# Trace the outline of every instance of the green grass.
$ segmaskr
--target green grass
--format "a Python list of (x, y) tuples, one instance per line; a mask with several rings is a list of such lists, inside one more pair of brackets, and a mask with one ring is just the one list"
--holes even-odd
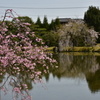
[[(63, 47), (64, 52), (100, 52), (100, 44), (95, 45), (97, 46), (91, 47)], [(55, 47), (49, 47), (48, 46), (47, 51), (53, 51)]]
[(48, 51), (53, 51), (55, 47), (49, 47), (45, 49)]

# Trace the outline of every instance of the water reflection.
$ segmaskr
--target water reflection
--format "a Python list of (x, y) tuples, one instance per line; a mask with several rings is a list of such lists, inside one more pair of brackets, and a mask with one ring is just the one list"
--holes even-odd
[[(100, 89), (100, 53), (74, 53), (70, 52), (72, 53), (64, 53), (54, 54), (54, 56), (57, 60), (59, 64), (59, 65), (58, 69), (54, 70), (51, 69), (51, 73), (53, 74), (53, 77), (57, 77), (60, 80), (62, 77), (67, 78), (78, 78), (82, 79), (86, 78), (88, 85), (88, 86), (91, 91), (91, 92), (95, 93), (93, 92), (98, 92)], [(49, 75), (47, 75), (45, 76), (47, 81), (49, 80)]]
[[(100, 91), (100, 53), (75, 53), (71, 52), (69, 53), (53, 53), (54, 57), (58, 62), (59, 67), (56, 69), (55, 69), (51, 67), (50, 69), (50, 73), (49, 74), (45, 73), (43, 77), (45, 77), (46, 81), (48, 82), (50, 79), (50, 74), (54, 75), (53, 76), (53, 77), (57, 77), (59, 80), (63, 78), (67, 78), (71, 79), (70, 78), (74, 79), (77, 78), (82, 79), (86, 79), (87, 83), (89, 88), (92, 93), (96, 93), (96, 92)], [(27, 89), (30, 90), (34, 90), (34, 85), (32, 79), (30, 79), (30, 75), (28, 73), (22, 72), (21, 73), (17, 75), (12, 75), (14, 74), (9, 71), (10, 70), (2, 71), (4, 69), (0, 68), (0, 71), (4, 72), (2, 73), (4, 74), (0, 75), (0, 84), (1, 88), (0, 89), (4, 91), (6, 91), (7, 87), (6, 89), (7, 83), (10, 87), (10, 89), (15, 87), (13, 86), (20, 85), (21, 87), (21, 92), (26, 92), (26, 95), (29, 96), (28, 91), (27, 93)], [(23, 83), (27, 85), (28, 88), (25, 89), (23, 86)], [(9, 74), (7, 78), (6, 72), (9, 73)], [(10, 80), (9, 81), (9, 82), (6, 81)]]
[(100, 70), (99, 68), (96, 72), (95, 70), (95, 73), (89, 72), (86, 74), (86, 79), (89, 87), (92, 93), (93, 92), (94, 93), (100, 91)]
[(31, 96), (29, 92), (29, 90), (33, 89), (32, 83), (32, 79), (29, 78), (28, 74), (23, 74), (23, 73), (18, 75), (14, 75), (6, 73), (0, 76), (0, 88), (1, 92), (0, 93), (3, 94), (3, 97), (1, 97), (1, 95), (0, 94), (0, 98), (3, 98), (4, 98), (4, 99), (0, 99), (1, 100), (5, 100), (5, 98), (6, 95), (6, 100), (7, 100), (8, 96), (9, 97), (11, 98), (8, 100), (12, 99), (13, 100), (18, 100), (16, 99), (21, 100), (26, 100), (24, 99), (29, 100), (31, 100)]

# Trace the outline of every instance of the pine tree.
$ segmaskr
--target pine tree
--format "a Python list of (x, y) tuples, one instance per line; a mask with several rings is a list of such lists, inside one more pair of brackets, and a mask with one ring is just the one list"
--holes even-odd
[(56, 26), (59, 27), (60, 27), (60, 23), (59, 18), (56, 18), (55, 23)]
[(42, 25), (39, 15), (35, 24), (39, 25), (40, 28), (41, 26)]
[(60, 23), (59, 18), (55, 18), (57, 19), (51, 21), (50, 28), (52, 30), (56, 31), (60, 28), (61, 24)]
[(43, 21), (43, 25), (42, 25), (44, 29), (45, 27), (48, 31), (48, 26), (49, 26), (47, 17), (45, 15)]
[(51, 20), (51, 22), (49, 26), (49, 30), (55, 30), (55, 24), (54, 20)]

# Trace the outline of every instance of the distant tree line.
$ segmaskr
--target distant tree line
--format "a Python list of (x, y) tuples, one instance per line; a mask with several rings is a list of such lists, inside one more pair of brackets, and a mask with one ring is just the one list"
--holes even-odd
[(35, 24), (42, 28), (46, 28), (46, 30), (49, 30), (47, 31), (52, 30), (56, 31), (58, 27), (59, 29), (60, 25), (59, 18), (54, 19), (56, 20), (51, 20), (51, 23), (48, 23), (48, 20), (46, 16), (44, 16), (43, 23), (41, 22), (40, 17), (38, 17), (36, 23)]
[[(40, 17), (38, 17), (36, 22), (33, 22), (33, 21), (30, 17), (26, 16), (21, 16), (23, 17), (18, 17), (18, 21), (19, 20), (22, 22), (30, 23), (31, 25), (28, 27), (32, 30), (30, 31), (34, 31), (36, 36), (39, 36), (37, 37), (42, 38), (45, 44), (45, 45), (50, 46), (57, 46), (58, 42), (58, 35), (51, 31), (57, 31), (58, 28), (60, 28), (60, 23), (58, 18), (56, 18), (56, 19), (51, 21), (51, 23), (48, 23), (48, 20), (46, 16), (44, 16), (43, 22), (41, 22)], [(15, 23), (14, 21), (16, 20), (14, 19), (11, 21), (5, 21), (8, 26), (9, 30), (10, 31), (15, 34), (15, 33), (17, 29), (16, 28), (15, 30), (13, 25), (9, 25), (10, 22)], [(34, 43), (34, 38), (33, 41)]]
[(44, 16), (43, 23), (41, 22), (40, 17), (38, 17), (36, 23), (35, 22), (36, 28), (35, 32), (36, 34), (36, 35), (42, 38), (47, 46), (57, 46), (58, 44), (58, 34), (56, 34), (52, 31), (57, 31), (60, 27), (61, 25), (58, 18), (56, 18), (56, 19), (51, 21), (51, 23), (48, 23), (48, 20), (46, 16)]
[[(48, 20), (46, 16), (44, 16), (42, 23), (41, 20), (39, 16), (37, 18), (36, 22), (33, 22), (33, 21), (30, 17), (26, 16), (18, 17), (18, 19), (22, 22), (26, 22), (32, 24), (28, 27), (32, 30), (30, 31), (34, 31), (36, 36), (39, 36), (37, 37), (42, 38), (45, 44), (46, 45), (50, 47), (53, 46), (58, 46), (59, 37), (59, 33), (58, 31), (60, 28), (60, 32), (63, 32), (63, 30), (62, 26), (63, 27), (67, 28), (65, 29), (68, 34), (68, 32), (72, 34), (69, 35), (73, 37), (71, 38), (74, 44), (72, 45), (77, 46), (84, 46), (85, 42), (84, 44), (85, 41), (82, 41), (85, 39), (80, 39), (86, 37), (87, 35), (85, 34), (84, 36), (83, 33), (85, 33), (85, 28), (87, 31), (87, 28), (92, 29), (93, 29), (100, 34), (100, 11), (98, 7), (96, 7), (90, 6), (86, 12), (85, 11), (84, 18), (84, 26), (85, 24), (84, 28), (78, 27), (75, 27), (78, 26), (78, 23), (74, 24), (76, 23), (72, 23), (73, 25), (72, 24), (70, 29), (68, 29), (68, 27), (61, 24), (60, 23), (59, 18), (54, 19), (56, 20), (51, 20), (50, 24), (49, 22), (48, 24)], [(12, 21), (5, 21), (8, 26), (9, 30), (10, 31), (15, 34), (16, 30), (13, 25), (9, 25), (10, 22), (15, 23), (14, 20), (15, 22), (14, 18)], [(98, 39), (94, 40), (99, 43), (100, 43), (100, 35), (98, 35)], [(81, 28), (81, 30), (79, 34), (77, 33), (79, 32), (78, 28), (80, 29)], [(32, 39), (34, 43), (34, 39), (32, 37)], [(76, 38), (77, 35), (77, 40)], [(76, 29), (76, 33), (75, 31)], [(30, 37), (31, 39), (31, 36)]]

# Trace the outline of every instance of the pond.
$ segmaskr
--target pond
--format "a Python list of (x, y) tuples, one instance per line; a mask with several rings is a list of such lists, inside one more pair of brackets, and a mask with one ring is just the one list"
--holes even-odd
[[(77, 53), (70, 52), (72, 53), (54, 53), (54, 58), (57, 59), (59, 67), (56, 69), (50, 69), (50, 73), (42, 77), (44, 83), (34, 83), (29, 79), (26, 76), (25, 80), (27, 84), (28, 84), (30, 88), (29, 90), (31, 97), (32, 95), (32, 100), (99, 100), (100, 98), (100, 53)], [(12, 92), (5, 94), (1, 89), (0, 94), (0, 100), (30, 100), (28, 99), (30, 98), (22, 99), (21, 96), (18, 98), (14, 98), (13, 95), (14, 95)], [(2, 84), (4, 81), (6, 77), (6, 76), (4, 77), (0, 77), (0, 82)], [(11, 87), (11, 84), (10, 86), (7, 82), (5, 84), (8, 89), (12, 88)], [(23, 77), (22, 75), (20, 78), (20, 80), (22, 76)], [(2, 80), (3, 78), (3, 81), (1, 81)]]

